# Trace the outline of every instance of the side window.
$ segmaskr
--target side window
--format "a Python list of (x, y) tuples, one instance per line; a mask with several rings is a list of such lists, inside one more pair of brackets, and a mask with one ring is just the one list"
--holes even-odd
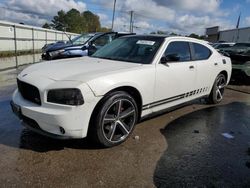
[(194, 50), (194, 60), (205, 60), (209, 58), (211, 54), (210, 48), (209, 50), (207, 47), (206, 47), (200, 44), (194, 43), (192, 43)]
[(165, 55), (168, 60), (171, 61), (179, 62), (184, 61), (190, 61), (191, 59), (190, 49), (189, 44), (188, 42), (177, 41), (175, 42), (171, 42), (168, 46), (165, 52)]
[(105, 34), (107, 35), (103, 35), (93, 41), (93, 44), (98, 47), (99, 45), (100, 47), (105, 45), (111, 42), (115, 36), (115, 34)]

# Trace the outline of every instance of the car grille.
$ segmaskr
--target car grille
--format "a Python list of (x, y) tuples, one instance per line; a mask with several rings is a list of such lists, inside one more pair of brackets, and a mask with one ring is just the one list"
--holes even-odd
[(40, 94), (38, 88), (37, 88), (34, 86), (24, 82), (17, 79), (17, 81), (18, 89), (21, 94), (23, 98), (31, 102), (35, 103), (39, 105), (41, 105), (41, 101)]

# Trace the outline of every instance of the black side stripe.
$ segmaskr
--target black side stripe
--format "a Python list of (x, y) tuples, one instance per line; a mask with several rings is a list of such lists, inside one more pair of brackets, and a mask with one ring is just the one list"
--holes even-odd
[(158, 101), (145, 105), (144, 104), (142, 110), (143, 110), (154, 107), (165, 104), (171, 102), (175, 101), (176, 100), (180, 100), (178, 99), (184, 98), (185, 94), (181, 94), (183, 95), (180, 95), (172, 97)]
[(176, 96), (165, 99), (158, 101), (148, 104), (144, 105), (143, 106), (142, 110), (146, 110), (146, 109), (158, 106), (171, 102), (181, 99), (185, 97), (185, 94), (181, 94), (181, 95)]
[(144, 105), (143, 104), (142, 110), (144, 110), (158, 106), (169, 103), (175, 101), (185, 98), (200, 94), (206, 91), (208, 91), (209, 87), (206, 87), (202, 88), (195, 90), (179, 95), (175, 96), (165, 99), (160, 100), (155, 102)]

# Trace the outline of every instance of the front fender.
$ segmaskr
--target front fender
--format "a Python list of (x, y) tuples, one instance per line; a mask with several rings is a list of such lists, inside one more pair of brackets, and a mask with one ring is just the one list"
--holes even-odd
[(148, 69), (133, 71), (128, 72), (109, 75), (94, 79), (88, 82), (87, 83), (95, 95), (96, 96), (103, 96), (107, 93), (117, 88), (129, 86), (134, 88), (138, 90), (142, 98), (144, 103), (149, 103), (153, 101), (154, 92), (155, 76), (154, 68), (148, 68)]

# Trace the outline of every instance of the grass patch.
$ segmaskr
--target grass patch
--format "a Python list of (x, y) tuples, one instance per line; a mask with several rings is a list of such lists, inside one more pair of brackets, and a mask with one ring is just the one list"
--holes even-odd
[[(25, 55), (29, 55), (33, 54), (33, 50), (24, 50), (20, 51), (16, 51), (18, 52), (15, 54), (15, 51), (0, 51), (0, 58), (8, 57), (12, 57), (16, 55), (17, 55), (18, 56)], [(35, 55), (36, 53), (40, 53), (43, 51), (39, 50), (34, 50)]]

